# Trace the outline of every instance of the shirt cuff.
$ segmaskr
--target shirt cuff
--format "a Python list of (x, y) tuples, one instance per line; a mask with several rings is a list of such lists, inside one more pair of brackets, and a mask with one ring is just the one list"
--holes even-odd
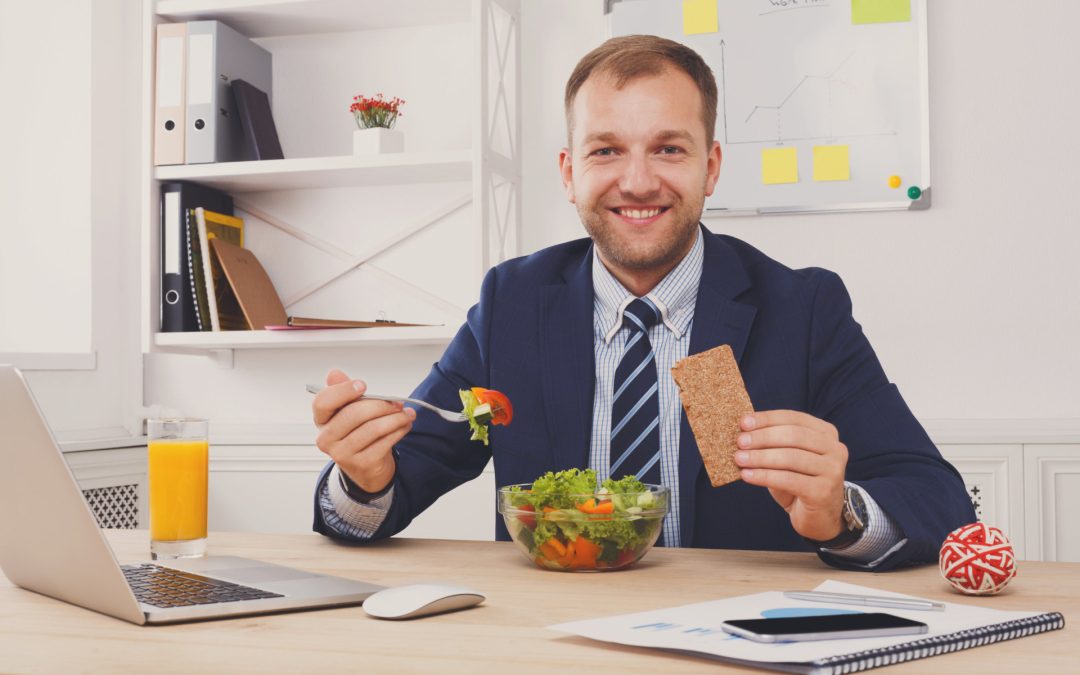
[(841, 549), (820, 548), (821, 551), (856, 563), (861, 563), (872, 569), (905, 544), (907, 540), (899, 526), (884, 512), (866, 490), (854, 483), (844, 482), (859, 491), (866, 506), (867, 514), (867, 525), (860, 539), (852, 544)]
[(352, 537), (360, 539), (370, 539), (383, 523), (392, 503), (394, 490), (392, 486), (383, 494), (366, 503), (362, 503), (351, 498), (343, 487), (338, 467), (334, 465), (320, 491), (320, 505), (325, 521), (335, 530)]

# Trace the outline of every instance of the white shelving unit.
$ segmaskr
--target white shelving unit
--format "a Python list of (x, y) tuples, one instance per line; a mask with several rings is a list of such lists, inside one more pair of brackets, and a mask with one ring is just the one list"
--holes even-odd
[(210, 165), (187, 165), (156, 167), (154, 176), (157, 181), (186, 180), (198, 182), (232, 194), (251, 192), (338, 187), (349, 187), (466, 181), (471, 179), (472, 159), (467, 151), (439, 153), (401, 153), (369, 157), (351, 157), (347, 156), (222, 163)]
[[(443, 284), (428, 271), (443, 266), (446, 278), (471, 287), (473, 297), (488, 267), (516, 254), (520, 223), (520, 0), (144, 0), (142, 106), (142, 317), (143, 352), (209, 353), (225, 364), (232, 363), (232, 349), (359, 348), (448, 343), (470, 304), (451, 297)], [(248, 225), (274, 226), (279, 233), (264, 237), (264, 250), (257, 252), (290, 313), (294, 304), (314, 301), (321, 292), (333, 296), (323, 304), (331, 313), (298, 305), (295, 313), (326, 318), (384, 318), (435, 326), (320, 331), (252, 331), (219, 333), (159, 333), (160, 182), (178, 180), (197, 182), (232, 194)], [(286, 160), (153, 167), (155, 25), (163, 22), (220, 19), (274, 54), (274, 91), (272, 105)], [(391, 81), (386, 90), (409, 101), (403, 119), (413, 126), (406, 128), (406, 153), (356, 157), (349, 154), (349, 132), (337, 131), (349, 100), (363, 82)], [(333, 195), (328, 190), (355, 190), (351, 208), (379, 213), (377, 230), (364, 237), (324, 224), (348, 220), (349, 196)], [(409, 50), (410, 41), (424, 45), (445, 40), (446, 63), (421, 63)], [(445, 231), (429, 243), (417, 243), (437, 223), (456, 218), (455, 244), (460, 250), (448, 250)], [(292, 256), (281, 241), (280, 230), (295, 238), (296, 247), (315, 246), (316, 252)], [(411, 256), (392, 255), (403, 242), (411, 242)], [(338, 211), (328, 216), (324, 204), (335, 202)], [(381, 208), (371, 205), (381, 197), (393, 203)], [(405, 96), (392, 87), (399, 83), (413, 93)], [(349, 281), (351, 290), (326, 290)], [(418, 213), (403, 213), (402, 205), (413, 206)], [(442, 92), (438, 97), (423, 96), (429, 90)], [(382, 305), (364, 306), (377, 296)]]

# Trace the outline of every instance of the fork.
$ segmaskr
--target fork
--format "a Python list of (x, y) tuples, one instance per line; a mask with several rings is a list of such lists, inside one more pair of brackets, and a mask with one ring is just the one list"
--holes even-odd
[[(437, 414), (445, 420), (451, 422), (463, 422), (467, 419), (464, 413), (459, 411), (457, 412), (443, 409), (421, 400), (407, 397), (400, 397), (365, 393), (361, 398), (393, 402), (404, 402), (411, 403), (431, 411)], [(317, 394), (324, 388), (318, 385), (308, 384), (305, 389), (312, 394)]]

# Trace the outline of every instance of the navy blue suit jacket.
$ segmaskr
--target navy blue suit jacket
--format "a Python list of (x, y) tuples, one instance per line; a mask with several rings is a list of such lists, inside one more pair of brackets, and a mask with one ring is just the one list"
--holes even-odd
[[(850, 297), (837, 274), (818, 268), (791, 270), (737, 239), (704, 230), (704, 261), (690, 338), (691, 355), (727, 343), (733, 349), (755, 410), (789, 409), (803, 411), (835, 424), (849, 452), (846, 479), (863, 486), (902, 529), (908, 542), (877, 569), (909, 562), (937, 561), (938, 548), (948, 532), (976, 518), (959, 474), (944, 460), (886, 375), (851, 311)], [(412, 431), (395, 448), (397, 463), (392, 506), (374, 539), (395, 535), (444, 493), (478, 476), (493, 456), (497, 486), (530, 482), (547, 471), (588, 467), (594, 390), (592, 240), (581, 239), (502, 263), (486, 274), (479, 303), (469, 310), (468, 320), (413, 395), (447, 409), (460, 409), (459, 389), (480, 385), (505, 392), (514, 404), (514, 423), (490, 428), (490, 447), (469, 439), (468, 430), (420, 410)], [(810, 545), (793, 530), (787, 515), (766, 490), (740, 481), (714, 489), (710, 484), (685, 414), (682, 419), (679, 466), (682, 543), (694, 547), (810, 551)], [(316, 498), (314, 529), (330, 536), (348, 538), (325, 523)], [(509, 539), (497, 513), (497, 539)], [(831, 565), (848, 566), (843, 559), (822, 555)]]

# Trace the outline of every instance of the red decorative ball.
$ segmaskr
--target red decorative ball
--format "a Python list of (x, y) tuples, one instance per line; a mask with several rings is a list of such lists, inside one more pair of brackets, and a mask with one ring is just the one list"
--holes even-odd
[(1016, 574), (1015, 555), (1011, 543), (1001, 530), (977, 521), (957, 529), (950, 533), (943, 543), (939, 556), (939, 566), (942, 576), (961, 593), (973, 595), (984, 595), (995, 594), (1004, 588)]

